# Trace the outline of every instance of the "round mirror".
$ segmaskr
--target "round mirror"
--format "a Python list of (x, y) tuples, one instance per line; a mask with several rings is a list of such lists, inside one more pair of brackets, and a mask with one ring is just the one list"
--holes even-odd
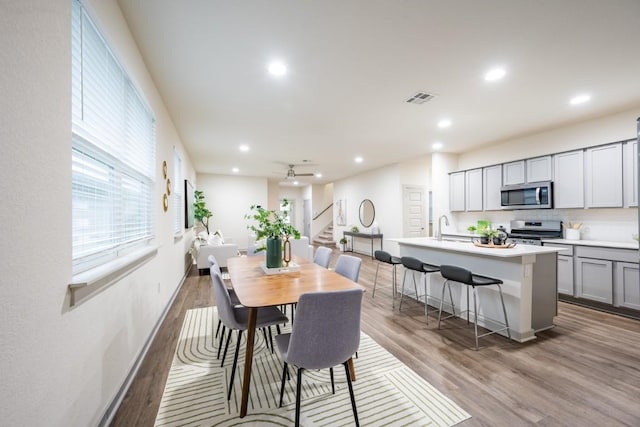
[(361, 202), (359, 210), (359, 217), (361, 224), (365, 227), (369, 227), (372, 225), (375, 218), (375, 209), (373, 204), (371, 200), (366, 199)]

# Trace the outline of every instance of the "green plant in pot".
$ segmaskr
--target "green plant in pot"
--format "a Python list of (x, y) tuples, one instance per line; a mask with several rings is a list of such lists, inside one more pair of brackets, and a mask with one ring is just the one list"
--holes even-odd
[(342, 237), (339, 241), (339, 242), (342, 246), (343, 253), (345, 250), (346, 252), (346, 245), (348, 242), (348, 241), (346, 237)]
[[(481, 243), (484, 244), (494, 243), (495, 244), (499, 244), (503, 243), (500, 241), (500, 232), (491, 228), (485, 228), (481, 230)], [(497, 240), (499, 241), (496, 243), (496, 239)]]
[(204, 200), (204, 196), (203, 192), (199, 190), (195, 190), (194, 195), (194, 218), (202, 224), (206, 231), (209, 236), (209, 220), (212, 216), (211, 211), (207, 208)]
[[(266, 239), (266, 245), (257, 249), (259, 251), (266, 249), (266, 268), (278, 268), (282, 267), (283, 256), (283, 239), (286, 240), (292, 236), (296, 239), (300, 239), (300, 232), (294, 227), (286, 221), (286, 217), (283, 213), (272, 210), (268, 210), (260, 206), (253, 205), (249, 208), (253, 212), (245, 215), (245, 219), (253, 220), (257, 223), (246, 226), (256, 234), (256, 240)], [(283, 207), (288, 206), (288, 200), (283, 199), (282, 204)]]

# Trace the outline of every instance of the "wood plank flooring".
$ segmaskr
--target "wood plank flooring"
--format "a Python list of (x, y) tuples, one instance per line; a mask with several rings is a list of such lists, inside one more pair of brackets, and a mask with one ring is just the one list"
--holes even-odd
[[(480, 351), (473, 351), (473, 330), (460, 319), (449, 320), (441, 331), (437, 329), (437, 311), (426, 324), (423, 305), (411, 299), (404, 299), (402, 313), (391, 309), (391, 272), (384, 264), (380, 269), (375, 297), (372, 293), (376, 263), (366, 256), (360, 256), (363, 260), (359, 283), (367, 288), (363, 303), (362, 330), (473, 416), (460, 426), (640, 426), (640, 321), (609, 314), (561, 302), (555, 328), (538, 334), (538, 340), (523, 344), (512, 342), (503, 337), (490, 336), (480, 340)], [(214, 305), (209, 276), (198, 276), (195, 267), (181, 289), (111, 425), (116, 426), (153, 426), (186, 309)], [(340, 253), (334, 250), (331, 267)]]

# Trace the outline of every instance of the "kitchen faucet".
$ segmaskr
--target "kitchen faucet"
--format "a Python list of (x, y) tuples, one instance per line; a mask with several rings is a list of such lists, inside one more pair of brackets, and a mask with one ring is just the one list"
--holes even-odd
[(440, 241), (442, 240), (442, 219), (444, 218), (446, 227), (447, 226), (449, 226), (449, 220), (447, 216), (443, 214), (443, 215), (440, 216), (438, 222), (438, 227), (437, 240)]

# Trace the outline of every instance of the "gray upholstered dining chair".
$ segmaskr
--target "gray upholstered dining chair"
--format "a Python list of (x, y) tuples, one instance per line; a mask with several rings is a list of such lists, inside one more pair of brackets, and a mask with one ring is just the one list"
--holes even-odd
[(297, 366), (295, 425), (299, 427), (302, 374), (305, 369), (313, 370), (330, 368), (332, 388), (335, 394), (333, 379), (333, 366), (340, 364), (344, 366), (356, 425), (359, 426), (355, 399), (348, 362), (359, 346), (361, 309), (363, 289), (350, 289), (349, 290), (309, 293), (302, 294), (299, 299), (296, 320), (291, 333), (281, 334), (275, 337), (276, 345), (284, 363), (281, 384), (279, 405), (282, 406), (287, 369), (289, 364)]
[(325, 268), (328, 268), (332, 252), (330, 248), (322, 246), (319, 246), (316, 250), (313, 261), (317, 264)]
[[(214, 255), (209, 255), (207, 259), (209, 264), (210, 271), (210, 275), (217, 274), (222, 278), (221, 270)], [(227, 288), (231, 300), (233, 305), (241, 305), (241, 304), (234, 290)], [(216, 329), (215, 337), (218, 337), (221, 327), (224, 335), (225, 329), (220, 318), (219, 317)]]
[(359, 273), (362, 261), (360, 258), (354, 256), (341, 254), (338, 258), (334, 270), (337, 273), (352, 280), (352, 281), (357, 282), (359, 277)]
[[(224, 325), (229, 329), (229, 333), (223, 357), (223, 363), (231, 335), (233, 330), (237, 331), (237, 340), (228, 391), (228, 400), (230, 400), (232, 391), (238, 356), (242, 332), (248, 329), (248, 319), (249, 311), (246, 307), (238, 306), (234, 306), (230, 298), (229, 293), (223, 282), (222, 277), (215, 273), (210, 276), (212, 276), (214, 293), (219, 317)], [(257, 315), (256, 328), (266, 328), (275, 325), (283, 324), (288, 322), (288, 318), (283, 315), (281, 311), (274, 307), (265, 307), (258, 310)]]

